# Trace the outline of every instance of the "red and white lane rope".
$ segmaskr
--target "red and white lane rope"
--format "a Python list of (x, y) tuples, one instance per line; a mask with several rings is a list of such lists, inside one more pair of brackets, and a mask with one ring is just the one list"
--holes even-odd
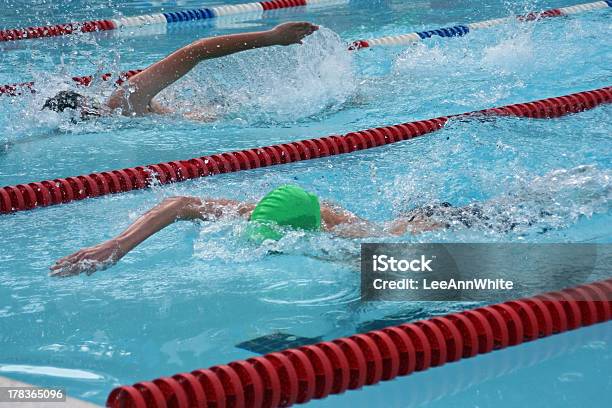
[(310, 6), (347, 4), (350, 0), (273, 0), (232, 5), (223, 5), (211, 7), (142, 15), (115, 19), (108, 19), (43, 26), (0, 30), (0, 42), (49, 37), (61, 36), (79, 33), (114, 30), (126, 27), (135, 27), (152, 24), (170, 24), (197, 20), (210, 19), (224, 16), (250, 13), (262, 13), (267, 10)]
[(599, 105), (612, 102), (612, 86), (599, 89), (524, 103), (419, 121), (353, 132), (342, 135), (336, 135), (238, 151), (222, 153), (190, 159), (95, 173), (72, 177), (0, 187), (0, 214), (26, 210), (111, 194), (147, 188), (154, 182), (164, 184), (223, 173), (228, 173), (337, 155), (399, 142), (439, 130), (452, 118), (483, 115), (540, 118), (552, 118), (593, 108)]
[(196, 407), (225, 407), (266, 408), (287, 407), (385, 381), (449, 363), (587, 326), (612, 320), (612, 278), (563, 290), (487, 306), (337, 339), (285, 350), (234, 362), (115, 388), (107, 397), (107, 408)]
[(551, 9), (539, 12), (533, 12), (523, 15), (501, 18), (430, 30), (403, 34), (370, 39), (358, 40), (353, 42), (350, 49), (356, 49), (380, 46), (390, 46), (407, 45), (418, 42), (433, 36), (446, 37), (453, 37), (464, 36), (475, 30), (506, 24), (516, 20), (523, 21), (532, 21), (546, 18), (563, 16), (612, 7), (612, 0), (581, 4), (555, 9)]

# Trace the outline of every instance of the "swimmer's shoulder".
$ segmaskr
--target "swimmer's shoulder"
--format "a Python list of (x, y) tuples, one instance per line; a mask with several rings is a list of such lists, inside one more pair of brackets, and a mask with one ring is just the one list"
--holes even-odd
[(121, 115), (126, 116), (141, 116), (157, 112), (153, 111), (159, 106), (152, 107), (153, 100), (141, 97), (130, 97), (128, 101), (125, 88), (118, 88), (106, 101), (105, 105), (108, 107), (111, 112), (120, 112)]

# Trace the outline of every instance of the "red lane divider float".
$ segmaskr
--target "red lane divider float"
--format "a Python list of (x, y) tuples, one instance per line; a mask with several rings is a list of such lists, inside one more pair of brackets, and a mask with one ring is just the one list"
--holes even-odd
[(115, 388), (108, 396), (107, 406), (112, 408), (195, 407), (286, 407), (384, 381), (470, 357), (586, 326), (608, 321), (612, 318), (612, 279), (568, 289), (424, 320), (283, 351), (172, 376)]
[(521, 103), (467, 113), (424, 120), (336, 135), (238, 151), (215, 154), (192, 159), (169, 162), (44, 181), (0, 187), (0, 213), (7, 213), (74, 201), (94, 197), (146, 188), (155, 180), (159, 183), (164, 184), (218, 174), (234, 172), (348, 153), (403, 141), (441, 129), (450, 118), (474, 116), (511, 116), (535, 118), (552, 118), (593, 108), (601, 104), (612, 102), (612, 86), (599, 89), (525, 103)]
[(26, 39), (48, 37), (61, 36), (81, 32), (83, 33), (101, 31), (113, 30), (117, 28), (112, 20), (97, 20), (80, 23), (72, 23), (60, 24), (49, 26), (44, 26), (21, 28), (0, 30), (0, 41), (13, 41), (22, 39)]

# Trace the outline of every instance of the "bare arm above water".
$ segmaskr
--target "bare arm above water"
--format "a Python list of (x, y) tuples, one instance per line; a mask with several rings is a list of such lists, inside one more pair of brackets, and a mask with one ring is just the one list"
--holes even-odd
[(130, 251), (151, 236), (177, 221), (194, 220), (200, 219), (205, 220), (218, 218), (231, 212), (244, 216), (250, 214), (254, 205), (231, 200), (204, 200), (194, 197), (173, 197), (164, 200), (139, 218), (123, 232), (114, 238), (89, 248), (83, 249), (59, 260), (52, 266), (50, 276), (64, 277), (84, 273), (91, 274), (98, 270), (104, 269), (115, 264)]
[(199, 63), (206, 59), (212, 59), (247, 50), (276, 45), (288, 45), (301, 43), (302, 39), (316, 31), (318, 27), (306, 22), (293, 22), (280, 25), (271, 30), (256, 32), (235, 34), (201, 39), (179, 49), (163, 59), (153, 64), (128, 80), (130, 90), (124, 87), (117, 89), (110, 97), (106, 104), (112, 109), (121, 109), (123, 115), (142, 115), (150, 112), (149, 108), (151, 100), (161, 91), (185, 75)]

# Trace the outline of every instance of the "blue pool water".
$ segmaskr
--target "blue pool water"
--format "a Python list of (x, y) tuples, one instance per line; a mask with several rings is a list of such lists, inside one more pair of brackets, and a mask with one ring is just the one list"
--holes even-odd
[[(513, 232), (503, 234), (485, 225), (398, 238), (399, 242), (612, 242), (612, 140), (610, 133), (611, 106), (552, 120), (501, 118), (485, 122), (451, 122), (445, 129), (416, 140), (343, 156), (220, 176), (0, 217), (0, 374), (37, 384), (66, 386), (70, 395), (102, 404), (111, 387), (255, 355), (234, 345), (275, 332), (328, 339), (351, 334), (389, 316), (406, 321), (474, 306), (454, 303), (359, 304), (359, 241), (293, 233), (275, 245), (284, 255), (271, 256), (239, 239), (245, 221), (229, 219), (213, 224), (176, 224), (152, 238), (110, 270), (60, 281), (46, 276), (55, 259), (114, 236), (162, 198), (178, 194), (255, 200), (280, 183), (294, 182), (361, 215), (379, 221), (388, 220), (416, 206), (444, 200), (459, 205), (480, 201), (489, 215), (507, 215), (519, 225)], [(612, 62), (609, 9), (533, 23), (508, 25), (475, 32), (463, 38), (433, 39), (415, 46), (373, 49), (350, 53), (344, 49), (349, 41), (478, 21), (532, 10), (572, 5), (574, 1), (501, 2), (497, 1), (354, 1), (345, 6), (274, 11), (257, 20), (222, 20), (127, 32), (116, 32), (0, 44), (0, 84), (36, 79), (41, 92), (17, 98), (0, 98), (0, 186), (192, 157), (427, 118), (571, 93), (610, 85)], [(362, 392), (316, 403), (323, 406), (367, 404), (388, 395), (396, 406), (415, 404), (471, 406), (605, 406), (591, 394), (610, 395), (610, 324), (559, 337), (431, 371)], [(68, 76), (141, 68), (199, 37), (272, 27), (279, 22), (304, 19), (324, 26), (302, 46), (256, 50), (204, 63), (161, 97), (183, 110), (210, 105), (219, 119), (212, 123), (191, 122), (179, 117), (107, 118), (74, 125), (65, 117), (39, 112), (43, 99), (71, 85)], [(2, 0), (7, 12), (0, 16), (0, 27), (5, 28), (200, 7), (202, 2), (77, 1), (49, 3)], [(540, 348), (560, 350), (554, 356), (490, 377), (479, 375), (454, 395), (453, 377), (484, 367), (508, 367), (524, 356), (537, 355)], [(400, 398), (398, 389), (418, 390), (429, 382), (446, 384), (450, 392), (429, 389), (433, 397), (415, 401)], [(587, 278), (567, 277), (567, 286), (610, 277), (600, 270)], [(97, 83), (87, 92), (108, 94), (111, 84)], [(536, 381), (555, 394), (528, 388)], [(241, 1), (204, 2), (208, 5)]]

